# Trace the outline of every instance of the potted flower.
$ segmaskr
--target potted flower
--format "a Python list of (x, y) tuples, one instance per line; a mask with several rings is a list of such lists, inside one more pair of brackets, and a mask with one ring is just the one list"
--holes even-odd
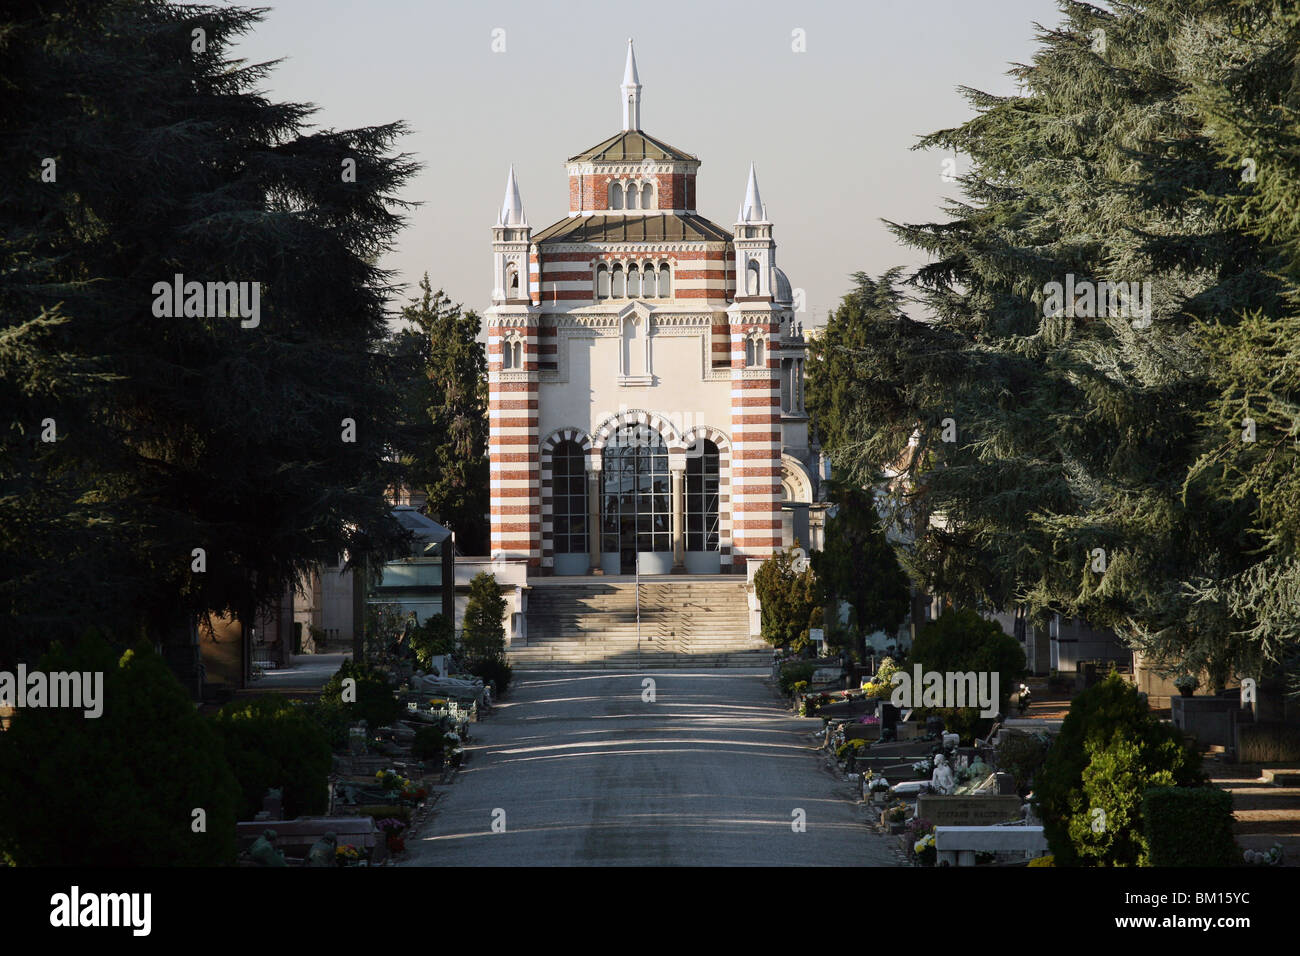
[(1185, 674), (1175, 678), (1174, 683), (1183, 697), (1192, 697), (1195, 691), (1199, 686), (1199, 680), (1195, 675)]
[(356, 847), (349, 844), (343, 844), (336, 847), (336, 862), (338, 866), (343, 867), (355, 865), (359, 863), (361, 858), (361, 851)]
[(920, 866), (934, 866), (937, 856), (937, 849), (935, 836), (932, 831), (913, 843), (913, 851)]

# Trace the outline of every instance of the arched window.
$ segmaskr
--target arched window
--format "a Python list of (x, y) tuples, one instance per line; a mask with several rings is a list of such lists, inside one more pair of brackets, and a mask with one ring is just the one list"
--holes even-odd
[(615, 264), (612, 269), (611, 288), (611, 294), (612, 298), (619, 299), (626, 297), (625, 275), (621, 264)]
[(608, 299), (610, 296), (610, 274), (608, 266), (602, 262), (597, 268), (596, 278), (597, 284), (597, 299)]
[(519, 283), (518, 272), (516, 267), (513, 263), (506, 266), (506, 299), (517, 299), (519, 296)]
[(654, 200), (653, 187), (651, 184), (647, 183), (642, 186), (641, 195), (641, 209), (650, 209), (655, 208)]
[(513, 344), (513, 368), (520, 369), (524, 368), (523, 359), (523, 349), (521, 340), (516, 339)]
[(756, 260), (751, 259), (747, 266), (747, 290), (746, 294), (750, 296), (758, 296), (760, 287), (759, 280), (759, 266)]
[(754, 349), (755, 365), (759, 367), (766, 367), (765, 345), (763, 338), (756, 338)]
[(638, 265), (634, 263), (629, 265), (627, 275), (627, 294), (629, 298), (640, 297), (640, 275)]
[(715, 442), (705, 439), (696, 441), (688, 451), (686, 466), (685, 505), (686, 529), (686, 550), (694, 552), (719, 551), (719, 452)]
[(754, 339), (751, 337), (747, 337), (745, 343), (745, 366), (750, 367), (755, 365), (754, 357), (755, 359)]
[(643, 296), (646, 298), (654, 298), (656, 295), (656, 270), (653, 263), (645, 263), (642, 270)]
[(553, 551), (558, 554), (584, 554), (588, 551), (586, 454), (577, 442), (569, 440), (556, 445), (552, 454), (552, 477)]
[(619, 210), (623, 209), (623, 187), (620, 181), (610, 181), (608, 189), (608, 205), (610, 209)]
[(628, 209), (633, 210), (638, 208), (639, 204), (639, 195), (640, 191), (637, 183), (631, 183), (627, 185), (626, 194), (626, 205)]
[(670, 268), (668, 264), (662, 264), (659, 270), (659, 298), (670, 298), (672, 285), (671, 281)]

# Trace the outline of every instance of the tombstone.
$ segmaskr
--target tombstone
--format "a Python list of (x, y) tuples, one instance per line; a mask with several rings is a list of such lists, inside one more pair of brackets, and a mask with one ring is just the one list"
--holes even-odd
[(368, 736), (367, 722), (363, 720), (349, 727), (349, 752), (354, 755), (363, 755), (367, 754)]
[(945, 724), (942, 717), (936, 715), (928, 716), (925, 722), (925, 730), (927, 738), (937, 738), (941, 736), (945, 728)]
[(1019, 820), (1023, 817), (1021, 803), (1018, 797), (990, 795), (984, 796), (955, 796), (935, 794), (920, 794), (917, 798), (917, 815), (936, 825), (953, 826), (991, 826)]
[(1012, 774), (1003, 772), (995, 773), (998, 795), (1016, 795), (1016, 790), (1015, 779)]
[(262, 809), (254, 816), (254, 820), (282, 820), (282, 789), (268, 789), (264, 795)]

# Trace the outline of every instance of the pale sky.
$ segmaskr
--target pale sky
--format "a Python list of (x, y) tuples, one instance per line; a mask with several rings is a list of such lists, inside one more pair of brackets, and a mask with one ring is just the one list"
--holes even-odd
[[(580, 0), (456, 4), (426, 0), (283, 0), (235, 50), (251, 62), (285, 58), (263, 87), (272, 100), (315, 103), (318, 127), (341, 129), (405, 120), (413, 131), (397, 146), (426, 165), (402, 197), (421, 202), (383, 265), (397, 271), (412, 295), (423, 271), (455, 301), (482, 312), (491, 291), (490, 229), (502, 200), (508, 167), (514, 163), (526, 212), (535, 233), (568, 213), (565, 159), (621, 130), (620, 92), (628, 36), (634, 39), (642, 92), (642, 129), (701, 159), (696, 202), (702, 215), (731, 231), (751, 160), (774, 228), (778, 264), (806, 295), (805, 325), (820, 325), (851, 284), (850, 273), (921, 264), (919, 253), (900, 247), (880, 221), (931, 222), (956, 184), (943, 182), (943, 154), (910, 151), (919, 135), (960, 124), (972, 114), (956, 88), (963, 85), (1002, 95), (1015, 92), (1008, 65), (1032, 59), (1036, 22), (1051, 28), (1061, 20), (1055, 0), (844, 0), (840, 2), (666, 0), (644, 7)], [(497, 30), (504, 30), (504, 52), (492, 51)], [(796, 30), (802, 31), (805, 52), (794, 52)]]

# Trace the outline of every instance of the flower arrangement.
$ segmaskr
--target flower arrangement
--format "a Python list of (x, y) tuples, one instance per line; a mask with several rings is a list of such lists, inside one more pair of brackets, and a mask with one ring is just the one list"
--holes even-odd
[(876, 777), (873, 775), (870, 782), (869, 788), (871, 792), (882, 792), (887, 791), (890, 787), (888, 780), (883, 776)]
[(409, 779), (401, 776), (391, 769), (377, 771), (375, 775), (381, 789), (389, 792), (402, 791), (409, 787), (410, 783)]
[(376, 827), (380, 830), (390, 835), (399, 833), (406, 828), (407, 823), (397, 818), (391, 817), (376, 821)]
[(913, 763), (911, 768), (913, 772), (927, 777), (931, 772), (931, 763), (929, 759), (917, 761)]
[(908, 832), (914, 835), (920, 835), (931, 834), (934, 829), (934, 825), (931, 821), (918, 817), (914, 817), (908, 824)]
[(921, 866), (933, 866), (937, 857), (937, 847), (934, 833), (929, 833), (913, 843), (913, 851)]
[(1252, 865), (1279, 865), (1283, 857), (1283, 846), (1279, 843), (1275, 843), (1268, 851), (1259, 851), (1248, 849), (1243, 852), (1243, 858), (1246, 863)]
[(400, 794), (401, 799), (419, 803), (426, 799), (428, 795), (427, 789), (423, 787), (414, 787), (407, 781)]
[(336, 861), (339, 866), (345, 866), (352, 865), (360, 861), (361, 857), (361, 851), (356, 847), (349, 844), (336, 846)]

